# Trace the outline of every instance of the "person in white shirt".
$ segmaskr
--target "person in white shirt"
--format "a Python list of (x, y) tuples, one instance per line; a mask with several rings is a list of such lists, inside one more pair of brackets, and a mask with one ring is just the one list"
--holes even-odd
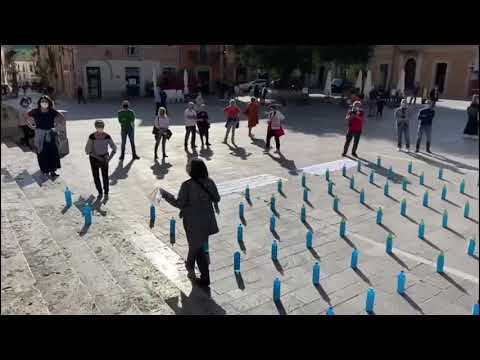
[(402, 137), (405, 136), (406, 145), (406, 149), (409, 153), (410, 144), (409, 129), (410, 118), (412, 115), (411, 109), (408, 106), (407, 100), (405, 98), (401, 100), (401, 106), (394, 110), (394, 119), (396, 123), (397, 131), (397, 150), (401, 152), (402, 146)]
[(154, 120), (154, 126), (153, 133), (155, 136), (155, 142), (154, 159), (157, 161), (158, 157), (157, 153), (160, 140), (162, 141), (162, 150), (163, 158), (167, 157), (165, 149), (166, 145), (166, 141), (168, 138), (170, 133), (169, 129), (170, 120), (166, 113), (166, 109), (164, 107), (160, 107), (157, 115)]
[(184, 146), (186, 150), (187, 146), (189, 137), (191, 133), (191, 145), (192, 149), (198, 147), (195, 145), (196, 131), (196, 124), (197, 114), (194, 108), (194, 106), (195, 106), (193, 102), (189, 102), (187, 108), (184, 113), (185, 121), (186, 134), (185, 135)]
[(270, 150), (270, 142), (272, 137), (276, 138), (275, 139), (276, 147), (276, 152), (280, 154), (280, 137), (284, 135), (284, 131), (280, 123), (286, 118), (281, 112), (277, 110), (275, 106), (271, 105), (269, 108), (268, 119), (269, 119), (268, 124), (267, 136), (266, 141), (266, 151)]

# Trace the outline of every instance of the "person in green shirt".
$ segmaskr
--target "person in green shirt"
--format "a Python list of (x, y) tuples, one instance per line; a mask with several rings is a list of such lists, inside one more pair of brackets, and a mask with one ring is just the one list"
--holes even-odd
[(130, 141), (132, 149), (133, 159), (140, 159), (136, 152), (134, 138), (135, 114), (133, 110), (129, 108), (129, 103), (126, 99), (122, 103), (122, 109), (118, 111), (118, 119), (121, 126), (121, 155), (119, 159), (124, 160), (126, 142), (127, 134)]

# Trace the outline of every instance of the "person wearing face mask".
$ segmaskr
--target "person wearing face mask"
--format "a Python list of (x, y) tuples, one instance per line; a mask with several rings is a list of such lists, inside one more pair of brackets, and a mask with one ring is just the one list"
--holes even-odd
[(363, 112), (361, 108), (361, 102), (357, 101), (353, 103), (352, 108), (347, 114), (346, 119), (348, 122), (348, 131), (346, 135), (346, 140), (343, 151), (342, 156), (346, 157), (352, 139), (353, 137), (354, 141), (352, 151), (352, 156), (358, 157), (357, 153), (356, 153), (359, 141), (361, 136), (363, 125), (364, 120), (364, 116)]
[[(220, 197), (215, 182), (208, 175), (208, 171), (204, 162), (198, 158), (193, 158), (188, 161), (186, 169), (190, 179), (182, 183), (177, 198), (162, 188), (159, 189), (162, 197), (173, 206), (180, 209), (180, 217), (182, 218), (188, 244), (188, 255), (185, 264), (190, 279), (194, 280), (201, 286), (210, 286), (210, 280), (207, 255), (206, 257), (203, 247), (208, 242), (209, 236), (219, 232), (215, 216), (215, 210), (218, 214), (218, 204)], [(201, 274), (200, 280), (195, 278), (195, 262), (198, 266)]]
[(394, 119), (396, 123), (397, 133), (397, 150), (401, 152), (402, 144), (402, 136), (405, 136), (406, 148), (407, 152), (409, 152), (410, 145), (409, 128), (409, 124), (411, 115), (411, 111), (408, 107), (407, 100), (402, 98), (400, 107), (394, 110)]
[(135, 112), (129, 108), (129, 102), (125, 99), (122, 104), (122, 109), (118, 111), (118, 119), (121, 126), (121, 140), (122, 138), (121, 147), (121, 155), (119, 159), (122, 161), (125, 155), (125, 150), (127, 135), (130, 141), (131, 146), (132, 150), (133, 159), (137, 160), (141, 158), (137, 154), (134, 139), (135, 113)]
[(187, 108), (184, 113), (185, 122), (185, 126), (186, 132), (184, 142), (184, 148), (187, 149), (188, 145), (188, 140), (191, 133), (191, 145), (192, 149), (196, 148), (197, 146), (195, 145), (196, 131), (197, 114), (194, 108), (195, 104), (193, 102), (189, 102)]
[(53, 178), (58, 176), (55, 171), (61, 167), (58, 146), (58, 135), (54, 128), (61, 122), (65, 122), (64, 116), (56, 110), (54, 108), (54, 104), (50, 97), (43, 95), (38, 101), (37, 108), (28, 112), (29, 121), (34, 124), (35, 131), (34, 148), (37, 154), (40, 169), (44, 175), (49, 175)]
[[(109, 185), (108, 166), (109, 162), (116, 152), (117, 148), (110, 135), (104, 131), (105, 123), (101, 120), (97, 120), (94, 124), (96, 131), (89, 135), (85, 150), (86, 153), (89, 157), (92, 173), (94, 180), (95, 186), (98, 192), (98, 198), (101, 198), (105, 193), (105, 200), (108, 199), (109, 189)], [(100, 170), (101, 170), (103, 182), (103, 190), (99, 174)], [(109, 146), (111, 150), (110, 155), (108, 151)]]
[(435, 115), (434, 104), (431, 100), (427, 100), (427, 106), (421, 109), (418, 114), (418, 126), (417, 135), (416, 148), (415, 152), (419, 152), (420, 147), (422, 139), (424, 133), (426, 136), (426, 152), (431, 153), (430, 147), (431, 143), (431, 137), (432, 125), (433, 119)]
[(472, 98), (472, 101), (470, 105), (467, 109), (468, 121), (465, 127), (464, 132), (464, 137), (473, 138), (478, 138), (479, 132), (479, 106), (478, 95), (474, 95)]

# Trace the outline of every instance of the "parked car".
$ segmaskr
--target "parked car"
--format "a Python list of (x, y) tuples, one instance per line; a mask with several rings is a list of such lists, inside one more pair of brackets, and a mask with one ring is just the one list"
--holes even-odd
[(353, 89), (354, 85), (353, 82), (347, 80), (336, 78), (332, 80), (332, 82), (331, 89), (332, 93), (342, 93), (345, 91)]
[(247, 83), (239, 84), (239, 87), (240, 91), (245, 92), (249, 92), (257, 85), (261, 88), (266, 85), (268, 84), (267, 80), (263, 79), (257, 79)]

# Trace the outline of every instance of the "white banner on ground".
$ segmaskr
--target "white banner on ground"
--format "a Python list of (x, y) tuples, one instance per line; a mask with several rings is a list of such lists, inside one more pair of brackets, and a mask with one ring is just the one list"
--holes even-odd
[(311, 166), (300, 169), (302, 171), (309, 174), (316, 175), (324, 175), (327, 169), (331, 172), (337, 171), (342, 169), (345, 164), (347, 169), (353, 167), (357, 165), (357, 163), (350, 159), (342, 159), (340, 160), (334, 161), (320, 164), (316, 164)]

